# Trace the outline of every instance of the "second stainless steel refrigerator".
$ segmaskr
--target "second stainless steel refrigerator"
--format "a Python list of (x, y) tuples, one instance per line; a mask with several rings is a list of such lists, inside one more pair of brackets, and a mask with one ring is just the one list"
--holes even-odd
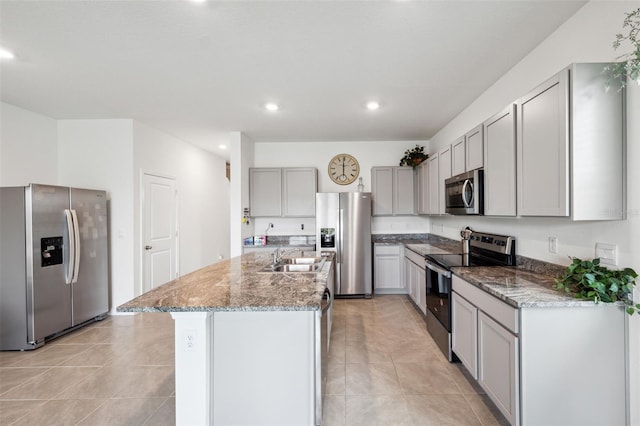
[(316, 193), (316, 243), (320, 252), (335, 252), (336, 274), (336, 296), (351, 297), (371, 297), (372, 291), (371, 240), (371, 193), (365, 192), (356, 192), (350, 193)]

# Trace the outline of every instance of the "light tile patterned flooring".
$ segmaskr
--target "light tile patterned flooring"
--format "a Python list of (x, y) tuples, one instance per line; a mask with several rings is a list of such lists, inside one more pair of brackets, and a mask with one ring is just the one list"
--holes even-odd
[[(175, 425), (173, 322), (169, 314), (150, 313), (131, 316), (113, 316), (50, 342), (38, 350), (26, 352), (0, 352), (0, 425)], [(336, 299), (330, 353), (324, 425), (501, 425), (508, 424), (460, 365), (447, 363), (427, 332), (423, 321), (406, 296), (377, 296), (370, 300), (354, 299)]]

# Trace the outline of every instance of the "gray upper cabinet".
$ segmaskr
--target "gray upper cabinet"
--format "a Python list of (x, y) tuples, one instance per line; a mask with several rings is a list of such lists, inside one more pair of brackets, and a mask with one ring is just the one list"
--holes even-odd
[(373, 216), (396, 215), (412, 215), (416, 213), (415, 202), (415, 174), (412, 167), (372, 167), (371, 171), (372, 175)]
[(315, 217), (315, 194), (317, 190), (317, 169), (313, 168), (250, 168), (250, 181), (249, 185), (251, 216), (256, 217)]
[(283, 216), (288, 217), (315, 217), (315, 201), (317, 189), (317, 169), (313, 168), (283, 168)]
[(470, 131), (465, 136), (466, 158), (466, 171), (477, 169), (483, 167), (484, 154), (483, 147), (483, 126), (479, 125)]
[(372, 213), (373, 216), (393, 215), (393, 193), (394, 189), (393, 184), (393, 167), (372, 167), (371, 171), (372, 193), (373, 204)]
[(278, 217), (282, 215), (282, 168), (249, 168), (250, 178), (249, 188), (250, 196), (250, 202), (251, 216), (256, 217)]
[(444, 191), (444, 187), (440, 188), (439, 171), (439, 157), (438, 153), (434, 153), (425, 161), (428, 161), (427, 167), (428, 177), (427, 176), (428, 182), (428, 214), (440, 214), (440, 193)]
[(436, 213), (441, 214), (445, 214), (446, 207), (445, 192), (445, 180), (452, 176), (452, 162), (451, 147), (447, 147), (438, 152), (438, 184), (439, 194), (438, 199), (439, 199)]
[(394, 214), (399, 215), (412, 215), (416, 214), (415, 201), (415, 173), (413, 167), (394, 167), (394, 198), (393, 202), (394, 208)]
[(589, 64), (573, 64), (542, 84), (518, 101), (517, 170), (518, 214), (522, 216), (569, 216), (574, 220), (617, 220), (625, 218), (624, 203), (624, 90), (606, 90), (607, 74), (602, 71), (607, 64), (593, 63)]
[(517, 204), (516, 195), (516, 105), (512, 104), (484, 122), (484, 214), (488, 216), (515, 216)]
[(452, 144), (452, 175), (457, 175), (466, 172), (466, 155), (465, 138), (461, 137)]
[(429, 161), (425, 159), (417, 168), (417, 186), (416, 191), (417, 195), (416, 197), (417, 211), (419, 215), (425, 215), (430, 213), (429, 206), (429, 174), (428, 165)]

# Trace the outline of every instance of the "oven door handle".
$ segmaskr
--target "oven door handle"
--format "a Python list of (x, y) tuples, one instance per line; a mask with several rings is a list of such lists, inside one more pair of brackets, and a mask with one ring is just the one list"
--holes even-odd
[(425, 267), (439, 274), (444, 276), (446, 278), (450, 278), (451, 276), (451, 271), (447, 270), (436, 265), (428, 260), (425, 260)]

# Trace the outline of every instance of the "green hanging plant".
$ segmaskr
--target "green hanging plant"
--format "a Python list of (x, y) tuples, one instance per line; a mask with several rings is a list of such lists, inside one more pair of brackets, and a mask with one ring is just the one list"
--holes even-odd
[(425, 154), (423, 146), (416, 145), (416, 147), (405, 151), (404, 155), (401, 159), (399, 165), (402, 166), (410, 166), (414, 168), (418, 166), (421, 163), (428, 158), (428, 154)]
[(617, 34), (613, 46), (614, 50), (620, 48), (623, 43), (631, 45), (632, 51), (616, 58), (618, 62), (609, 67), (605, 67), (605, 71), (610, 73), (606, 83), (608, 88), (614, 80), (620, 83), (620, 88), (624, 88), (626, 84), (627, 78), (640, 84), (640, 8), (626, 14), (625, 12), (626, 17), (623, 22), (623, 28), (630, 28), (626, 35), (621, 33)]
[(621, 270), (610, 270), (600, 265), (600, 259), (596, 258), (591, 261), (572, 258), (572, 262), (561, 277), (555, 279), (557, 289), (575, 293), (575, 297), (592, 300), (596, 303), (603, 302), (612, 303), (620, 300), (625, 303), (627, 313), (631, 315), (636, 312), (640, 314), (640, 304), (633, 304), (632, 297), (636, 279), (638, 275), (632, 268), (625, 268)]

